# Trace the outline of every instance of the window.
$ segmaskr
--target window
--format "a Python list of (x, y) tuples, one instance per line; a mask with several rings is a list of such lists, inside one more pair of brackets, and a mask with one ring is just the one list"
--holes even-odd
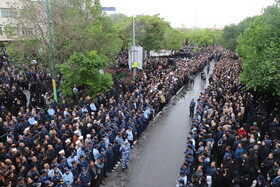
[(32, 36), (33, 34), (33, 33), (32, 29), (28, 28), (22, 28), (22, 35), (27, 36)]
[(9, 8), (0, 8), (1, 12), (1, 16), (7, 18), (16, 17), (17, 13), (16, 10)]

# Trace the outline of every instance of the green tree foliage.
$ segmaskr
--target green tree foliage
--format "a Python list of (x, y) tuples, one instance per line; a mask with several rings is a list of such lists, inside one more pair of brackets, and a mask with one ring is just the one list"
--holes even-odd
[(185, 37), (184, 33), (181, 32), (181, 31), (174, 29), (170, 27), (169, 29), (168, 27), (165, 33), (165, 48), (169, 49), (170, 50), (175, 51), (181, 49), (185, 42)]
[(230, 24), (232, 25), (226, 26), (224, 28), (224, 32), (222, 36), (222, 45), (226, 48), (232, 51), (235, 51), (237, 44), (237, 38), (239, 35), (240, 34), (238, 30), (238, 26), (234, 24)]
[(222, 32), (220, 31), (212, 31), (208, 29), (204, 29), (197, 28), (193, 29), (180, 29), (186, 34), (186, 38), (188, 42), (189, 43), (198, 46), (212, 46), (217, 44), (220, 43), (220, 40)]
[(153, 15), (155, 16), (137, 16), (136, 21), (136, 25), (138, 25), (138, 29), (136, 29), (136, 30), (138, 34), (138, 41), (141, 46), (143, 46), (144, 49), (148, 51), (148, 52), (152, 50), (157, 51), (161, 50), (163, 48), (164, 40), (164, 36), (166, 29), (169, 25), (169, 24), (157, 15)]
[[(42, 54), (38, 51), (40, 47), (41, 49), (40, 42), (37, 38), (29, 38), (24, 40), (16, 40), (8, 44), (9, 46), (6, 50), (6, 51), (9, 55), (9, 59), (13, 59), (13, 62), (20, 63), (28, 64), (33, 60), (35, 60), (40, 61), (38, 60), (42, 58), (38, 55)], [(16, 49), (16, 52), (13, 50)]]
[(125, 19), (129, 19), (127, 18), (129, 17), (124, 14), (120, 13), (113, 13), (115, 14), (111, 14), (107, 16), (112, 20), (113, 24), (118, 25), (120, 23), (122, 23)]
[(221, 40), (222, 45), (226, 48), (232, 51), (235, 51), (238, 43), (237, 44), (237, 40), (238, 36), (244, 32), (246, 28), (248, 28), (251, 22), (253, 22), (253, 21), (255, 17), (248, 17), (238, 24), (232, 24), (228, 26), (225, 26), (224, 29)]
[(64, 95), (68, 96), (72, 96), (73, 92), (72, 90), (75, 85), (81, 89), (84, 96), (91, 95), (89, 96), (94, 96), (99, 93), (101, 93), (105, 91), (113, 84), (111, 74), (103, 74), (98, 71), (107, 67), (108, 63), (107, 57), (100, 55), (95, 51), (91, 51), (86, 54), (76, 52), (70, 57), (68, 61), (64, 63), (59, 65), (59, 68), (62, 74), (62, 80), (60, 89)]
[[(170, 27), (168, 22), (165, 21), (157, 15), (152, 16), (142, 15), (138, 15), (140, 16), (136, 16), (135, 21), (136, 43), (136, 45), (139, 45), (143, 47), (148, 52), (152, 50), (157, 51), (161, 50), (164, 46), (164, 42), (165, 32), (168, 27)], [(132, 17), (129, 17), (125, 18), (117, 24), (118, 29), (120, 36), (124, 42), (124, 48), (129, 48), (130, 45), (131, 47), (132, 37), (132, 22), (133, 18)]]
[[(103, 14), (101, 10), (101, 6), (98, 0), (93, 1), (91, 0), (49, 0), (50, 5), (51, 25), (53, 40), (54, 55), (56, 64), (66, 62), (74, 52), (86, 53), (87, 51), (96, 50), (99, 54), (104, 55), (114, 60), (116, 54), (118, 54), (122, 45), (122, 42), (112, 22), (107, 15)], [(32, 32), (27, 35), (21, 35), (16, 42), (9, 46), (8, 45), (10, 57), (19, 56), (16, 54), (29, 53), (27, 56), (41, 57), (43, 61), (47, 62), (49, 52), (48, 49), (48, 42), (46, 10), (46, 6), (45, 1), (40, 1), (22, 0), (23, 6), (20, 13), (21, 16), (17, 18), (19, 22), (13, 27), (18, 28), (26, 28), (31, 29)], [(29, 38), (39, 40), (34, 47), (33, 45), (34, 50), (30, 51), (29, 48)], [(22, 56), (22, 63), (26, 58)], [(12, 57), (11, 60), (15, 60)], [(17, 58), (18, 61), (21, 60)]]
[(248, 89), (253, 89), (257, 91), (265, 92), (269, 92), (274, 94), (280, 96), (280, 29), (280, 11), (279, 4), (275, 4), (277, 5), (267, 7), (264, 11), (262, 15), (256, 17), (245, 31), (245, 32), (238, 37), (238, 43), (237, 50), (240, 56), (243, 63), (243, 72), (241, 75), (241, 81), (243, 81)]

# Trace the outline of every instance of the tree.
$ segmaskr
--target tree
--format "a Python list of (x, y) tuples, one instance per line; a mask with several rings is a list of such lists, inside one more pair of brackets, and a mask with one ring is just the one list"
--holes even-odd
[(161, 18), (160, 18), (158, 14), (153, 16), (137, 16), (136, 21), (137, 28), (136, 29), (137, 34), (138, 32), (137, 38), (138, 42), (144, 49), (148, 51), (148, 55), (151, 50), (158, 51), (162, 49), (163, 48), (164, 40), (164, 36), (166, 29), (169, 25), (170, 24), (166, 22)]
[(73, 95), (73, 90), (74, 85), (78, 87), (82, 92), (84, 96), (91, 95), (89, 96), (94, 96), (99, 93), (101, 93), (105, 91), (113, 84), (111, 74), (104, 74), (100, 73), (100, 70), (106, 68), (108, 64), (108, 60), (106, 56), (98, 55), (97, 51), (91, 51), (86, 54), (76, 52), (70, 57), (68, 61), (64, 63), (59, 65), (59, 68), (62, 74), (62, 80), (60, 89), (64, 95), (68, 96), (68, 97)]
[(182, 28), (178, 30), (182, 31), (184, 33), (187, 41), (187, 43), (201, 47), (206, 46), (211, 46), (219, 44), (220, 42), (222, 32), (220, 31), (212, 31), (208, 29), (202, 29), (198, 28), (190, 29)]
[[(56, 64), (66, 62), (74, 52), (85, 53), (92, 50), (97, 51), (100, 55), (104, 55), (112, 59), (118, 54), (122, 45), (122, 42), (118, 35), (117, 31), (109, 17), (102, 12), (99, 0), (94, 0), (94, 4), (91, 0), (49, 0), (50, 4), (51, 28), (53, 40), (54, 56)], [(21, 16), (17, 17), (17, 24), (10, 26), (14, 28), (27, 28), (32, 31), (27, 35), (20, 35), (17, 41), (8, 46), (10, 52), (11, 60), (16, 60), (12, 57), (20, 57), (16, 54), (27, 53), (26, 56), (34, 56), (34, 58), (42, 57), (42, 62), (48, 62), (49, 50), (48, 46), (49, 38), (47, 32), (47, 27), (46, 6), (45, 1), (20, 0), (22, 1)], [(32, 51), (29, 50), (29, 39), (34, 40), (38, 40)], [(17, 58), (18, 61), (25, 62), (25, 56), (20, 59)]]
[(40, 42), (37, 38), (27, 38), (29, 39), (21, 40), (16, 40), (8, 44), (9, 46), (6, 50), (7, 54), (9, 54), (9, 59), (12, 59), (13, 62), (18, 63), (30, 64), (32, 60), (35, 60), (40, 62), (42, 59), (42, 58), (39, 51), (40, 47), (41, 47)]
[(170, 49), (168, 50), (175, 51), (181, 49), (185, 42), (185, 37), (184, 33), (181, 32), (181, 31), (174, 29), (170, 27), (170, 28), (167, 29), (165, 33), (165, 48)]
[(249, 17), (245, 19), (238, 24), (233, 24), (224, 27), (224, 31), (221, 39), (222, 45), (226, 48), (232, 51), (236, 51), (237, 43), (238, 45), (237, 40), (238, 36), (244, 32), (246, 28), (248, 28), (250, 24), (256, 18), (254, 17)]
[[(152, 50), (158, 51), (162, 49), (164, 46), (164, 40), (165, 32), (168, 27), (170, 27), (168, 22), (165, 21), (157, 15), (151, 16), (143, 15), (139, 15), (135, 17), (135, 22), (136, 44), (142, 46), (148, 53)], [(117, 26), (119, 31), (120, 37), (121, 38), (123, 39), (124, 43), (124, 48), (128, 48), (131, 46), (132, 40), (132, 27), (133, 17), (123, 19), (121, 22), (119, 22)]]
[(280, 11), (279, 4), (275, 4), (277, 5), (267, 7), (264, 11), (262, 15), (256, 17), (243, 34), (238, 37), (238, 43), (237, 50), (243, 64), (243, 71), (241, 74), (241, 81), (246, 84), (247, 89), (252, 89), (256, 91), (263, 92), (267, 92), (280, 96), (280, 41)]
[(222, 36), (222, 45), (226, 48), (232, 51), (235, 51), (237, 44), (237, 38), (239, 35), (240, 34), (238, 30), (238, 26), (234, 24), (230, 24), (232, 25), (226, 26), (224, 28), (224, 32)]
[(111, 14), (107, 16), (112, 20), (113, 24), (117, 24), (116, 25), (122, 22), (129, 17), (124, 14), (120, 13), (113, 13), (115, 14)]

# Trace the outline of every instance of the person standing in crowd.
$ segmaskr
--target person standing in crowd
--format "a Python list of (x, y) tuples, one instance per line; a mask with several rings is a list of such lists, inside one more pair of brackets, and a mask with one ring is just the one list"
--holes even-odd
[(125, 143), (120, 147), (120, 151), (122, 152), (122, 171), (125, 172), (125, 169), (128, 169), (128, 164), (130, 157), (130, 144), (128, 140), (127, 139), (123, 142)]
[(190, 84), (193, 85), (194, 83), (194, 76), (192, 74), (189, 76)]
[(194, 111), (196, 103), (195, 103), (194, 99), (192, 99), (189, 105), (189, 115), (192, 119), (194, 116)]
[(102, 177), (102, 172), (104, 168), (104, 162), (103, 158), (99, 158), (95, 161), (94, 165), (96, 170), (97, 177), (96, 186), (99, 186), (101, 184), (105, 184)]
[(89, 172), (91, 176), (91, 187), (97, 187), (97, 182), (98, 176), (97, 171), (95, 167), (95, 164), (93, 160), (92, 159), (89, 163), (88, 173)]

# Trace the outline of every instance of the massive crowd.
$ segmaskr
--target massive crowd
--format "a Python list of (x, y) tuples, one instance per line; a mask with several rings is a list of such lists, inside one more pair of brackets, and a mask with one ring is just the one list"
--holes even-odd
[[(59, 103), (55, 102), (50, 91), (50, 76), (35, 65), (31, 66), (26, 72), (20, 72), (5, 56), (1, 56), (0, 97), (0, 136), (5, 139), (6, 144), (0, 142), (0, 186), (10, 186), (15, 187), (28, 186), (54, 186), (58, 187), (71, 186), (97, 186), (103, 184), (108, 172), (112, 171), (121, 156), (120, 148), (127, 142), (133, 143), (141, 134), (155, 114), (160, 111), (177, 91), (181, 87), (188, 82), (189, 77), (201, 69), (213, 56), (214, 49), (208, 49), (207, 52), (199, 53), (191, 59), (176, 59), (176, 68), (169, 64), (168, 58), (155, 58), (148, 60), (143, 73), (137, 80), (128, 85), (117, 82), (109, 92), (100, 95), (93, 99), (88, 96), (83, 98), (79, 89), (73, 86), (73, 93), (79, 97), (73, 97), (73, 102), (67, 102), (63, 95), (59, 94)], [(26, 107), (28, 99), (24, 93), (30, 91), (30, 106)], [(60, 77), (56, 79), (59, 86)], [(123, 164), (127, 168), (127, 163)]]
[(186, 149), (184, 153), (184, 161), (180, 168), (180, 177), (176, 186), (203, 187), (215, 187), (219, 186), (236, 187), (280, 187), (280, 157), (279, 100), (275, 101), (273, 108), (265, 106), (269, 98), (260, 97), (243, 90), (244, 86), (239, 80), (239, 74), (241, 71), (241, 64), (236, 61), (236, 54), (222, 50), (221, 57), (215, 65), (213, 72), (209, 79), (209, 85), (205, 92), (200, 95), (198, 100), (190, 102), (190, 109), (195, 108), (193, 116), (191, 114), (192, 125), (188, 133)]

